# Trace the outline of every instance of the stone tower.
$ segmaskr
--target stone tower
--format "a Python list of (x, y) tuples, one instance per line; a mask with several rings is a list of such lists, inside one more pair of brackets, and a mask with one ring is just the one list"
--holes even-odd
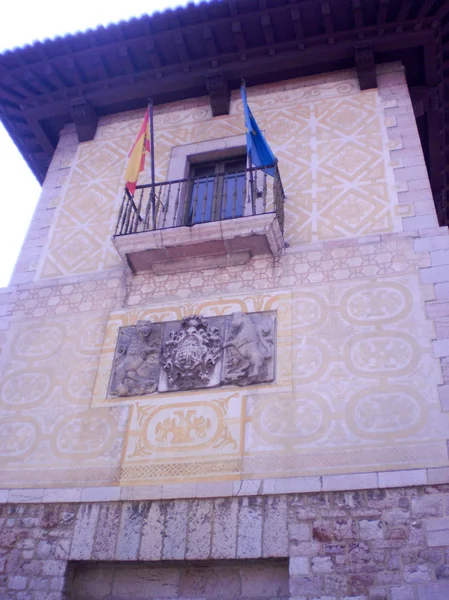
[[(0, 56), (0, 117), (44, 188), (9, 287), (1, 291), (0, 478), (0, 597), (11, 600), (168, 599), (439, 600), (449, 598), (448, 318), (449, 306), (445, 102), (448, 1), (327, 2), (223, 0), (154, 15), (9, 52)], [(124, 191), (127, 157), (141, 125), (149, 95), (153, 98), (155, 181), (148, 162), (133, 196)], [(244, 113), (239, 88), (245, 78), (249, 106), (278, 162), (254, 167), (247, 161)]]

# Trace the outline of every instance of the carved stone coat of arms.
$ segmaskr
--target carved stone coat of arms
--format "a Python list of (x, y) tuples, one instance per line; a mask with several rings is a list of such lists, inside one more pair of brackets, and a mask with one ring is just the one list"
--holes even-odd
[(197, 388), (202, 388), (219, 383), (214, 376), (217, 364), (222, 352), (222, 336), (221, 329), (208, 322), (204, 318), (197, 316), (191, 316), (182, 320), (180, 326), (169, 333), (164, 343), (162, 354), (162, 365), (167, 377), (167, 389), (181, 389), (185, 390)]
[(273, 312), (259, 313), (236, 313), (226, 316), (212, 317), (190, 316), (176, 322), (156, 323), (149, 321), (138, 321), (136, 325), (120, 328), (118, 336), (108, 393), (113, 396), (146, 395), (157, 391), (162, 392), (208, 388), (224, 385), (237, 385), (242, 386), (273, 381), (275, 376), (276, 336), (276, 318)]

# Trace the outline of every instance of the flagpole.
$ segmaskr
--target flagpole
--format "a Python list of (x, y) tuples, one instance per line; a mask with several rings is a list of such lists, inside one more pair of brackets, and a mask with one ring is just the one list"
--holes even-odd
[[(250, 191), (251, 197), (252, 211), (253, 215), (255, 214), (255, 210), (256, 208), (255, 204), (254, 191), (254, 178), (252, 168), (252, 152), (250, 148), (248, 151), (248, 157), (250, 172)], [(246, 95), (246, 82), (242, 77), (241, 81), (241, 85), (244, 87), (245, 93), (245, 97)]]
[(153, 114), (153, 102), (152, 98), (149, 98), (150, 120), (150, 149), (151, 171), (152, 184), (151, 193), (151, 200), (152, 210), (153, 230), (156, 229), (156, 214), (155, 207), (156, 209), (155, 196), (155, 166), (154, 143), (154, 137)]

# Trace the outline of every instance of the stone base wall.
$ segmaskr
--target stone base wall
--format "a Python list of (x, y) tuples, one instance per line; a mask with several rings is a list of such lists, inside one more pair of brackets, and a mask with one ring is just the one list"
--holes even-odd
[(67, 594), (70, 600), (114, 600), (131, 597), (135, 600), (158, 600), (162, 598), (167, 600), (207, 598), (211, 600), (222, 600), (226, 598), (238, 598), (242, 600), (289, 600), (289, 569), (288, 560), (269, 559), (260, 561), (250, 561), (186, 562), (181, 564), (165, 563), (86, 563), (82, 562), (74, 564), (67, 587)]
[[(40, 504), (6, 504), (1, 507), (0, 528), (0, 599), (5, 600), (59, 600), (75, 598), (81, 572), (105, 572), (104, 578), (117, 577), (122, 587), (114, 596), (112, 587), (104, 598), (124, 598), (134, 594), (131, 584), (128, 591), (123, 589), (123, 581), (135, 581), (129, 574), (132, 570), (168, 569), (177, 580), (194, 562), (197, 568), (208, 565), (222, 574), (225, 567), (230, 565), (229, 587), (221, 598), (241, 598), (244, 569), (249, 570), (260, 589), (259, 598), (286, 597), (281, 584), (274, 593), (270, 585), (271, 559), (289, 559), (289, 597), (298, 600), (444, 600), (449, 598), (449, 484), (391, 489), (192, 500)], [(212, 598), (203, 581), (201, 594), (196, 587), (176, 588), (183, 598)], [(236, 575), (232, 569), (239, 571), (239, 588), (232, 591)], [(100, 564), (108, 561), (120, 561), (114, 568)], [(255, 568), (249, 561), (267, 565), (265, 569)], [(168, 592), (157, 597), (180, 597)]]

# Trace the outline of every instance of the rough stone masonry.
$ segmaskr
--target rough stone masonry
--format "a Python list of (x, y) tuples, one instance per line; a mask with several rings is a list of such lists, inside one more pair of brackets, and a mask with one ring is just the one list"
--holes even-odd
[[(380, 490), (206, 499), (129, 502), (3, 504), (1, 508), (0, 528), (0, 599), (5, 600), (78, 600), (80, 586), (90, 583), (92, 594), (84, 587), (84, 598), (124, 599), (122, 581), (132, 581), (133, 598), (268, 598), (291, 598), (299, 600), (444, 600), (449, 597), (449, 484)], [(225, 575), (230, 585), (222, 585)]]

